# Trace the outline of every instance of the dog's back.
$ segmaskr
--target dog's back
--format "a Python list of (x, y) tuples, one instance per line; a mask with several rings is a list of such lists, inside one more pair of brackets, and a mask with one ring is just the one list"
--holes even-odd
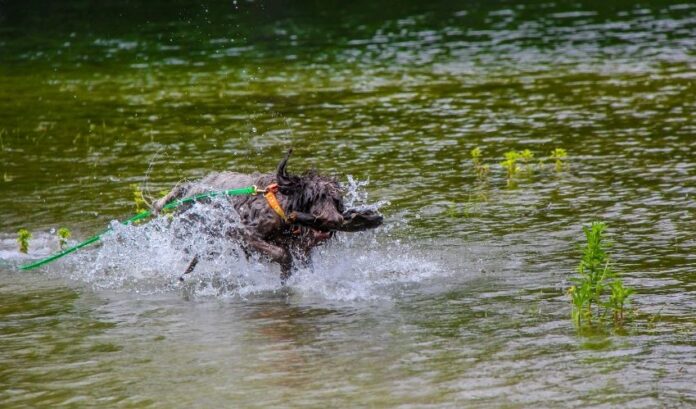
[[(345, 211), (339, 183), (334, 178), (324, 177), (312, 171), (299, 176), (287, 173), (286, 166), (291, 150), (279, 165), (275, 174), (224, 172), (212, 173), (197, 181), (179, 184), (168, 194), (153, 204), (153, 209), (157, 214), (168, 202), (205, 193), (240, 188), (254, 185), (262, 190), (274, 184), (276, 193), (267, 193), (270, 197), (258, 194), (226, 197), (234, 207), (241, 226), (228, 234), (241, 238), (249, 248), (264, 254), (281, 265), (282, 279), (289, 277), (293, 258), (308, 260), (309, 251), (331, 237), (337, 230), (352, 231), (363, 230), (381, 225), (383, 219), (375, 212)], [(197, 256), (186, 271), (191, 272), (197, 261)]]
[(259, 183), (271, 183), (274, 175), (257, 173), (251, 174), (246, 174), (234, 172), (214, 172), (197, 181), (184, 182), (177, 185), (166, 195), (153, 203), (153, 209), (158, 212), (168, 203), (175, 200), (210, 192), (240, 188), (252, 185), (260, 186)]

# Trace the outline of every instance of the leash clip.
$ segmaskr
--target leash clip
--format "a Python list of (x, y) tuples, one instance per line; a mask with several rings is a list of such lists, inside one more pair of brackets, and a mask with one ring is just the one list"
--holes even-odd
[(259, 189), (257, 185), (252, 185), (254, 189), (254, 194), (257, 194), (276, 193), (279, 191), (279, 187), (277, 183), (273, 183), (269, 185), (264, 189)]

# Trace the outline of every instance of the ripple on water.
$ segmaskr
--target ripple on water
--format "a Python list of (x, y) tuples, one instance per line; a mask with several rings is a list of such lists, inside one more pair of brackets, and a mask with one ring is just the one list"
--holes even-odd
[[(693, 406), (695, 262), (694, 63), (696, 6), (688, 2), (647, 1), (640, 5), (578, 2), (406, 3), (395, 8), (375, 3), (333, 10), (300, 2), (289, 9), (255, 9), (254, 3), (205, 12), (198, 6), (163, 7), (156, 1), (126, 9), (128, 32), (120, 31), (120, 13), (94, 13), (93, 19), (74, 18), (85, 4), (24, 13), (37, 20), (6, 19), (0, 47), (0, 210), (0, 346), (0, 379), (13, 379), (12, 388), (0, 388), (0, 400), (16, 406), (52, 406), (97, 401), (116, 406), (225, 406), (234, 401), (240, 406), (400, 406), (482, 407)], [(58, 246), (50, 228), (70, 227), (76, 239), (85, 237), (128, 212), (133, 182), (153, 196), (183, 178), (195, 178), (213, 170), (271, 171), (289, 144), (297, 148), (291, 171), (309, 168), (369, 180), (370, 200), (385, 202), (386, 226), (376, 232), (345, 236), (318, 250), (311, 269), (299, 270), (286, 289), (279, 287), (277, 267), (242, 256), (235, 242), (211, 241), (196, 232), (179, 240), (169, 232), (174, 226), (164, 220), (137, 227), (120, 227), (99, 246), (76, 254), (38, 273), (12, 271), (17, 264), (48, 254)], [(636, 291), (633, 302), (635, 321), (622, 333), (578, 337), (570, 323), (566, 289), (579, 257), (583, 223), (599, 219), (608, 222), (613, 266)], [(535, 153), (534, 165), (509, 184), (500, 165), (505, 151), (527, 149)], [(212, 254), (182, 286), (176, 279), (188, 262), (187, 247)], [(22, 225), (35, 232), (28, 257), (17, 253), (14, 233)], [(478, 181), (468, 152), (479, 146), (491, 173)], [(548, 153), (559, 146), (569, 151), (563, 171), (556, 172)]]

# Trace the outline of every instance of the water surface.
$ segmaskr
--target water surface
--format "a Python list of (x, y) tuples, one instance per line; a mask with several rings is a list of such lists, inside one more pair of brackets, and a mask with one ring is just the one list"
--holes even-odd
[[(696, 280), (696, 142), (696, 6), (685, 1), (395, 2), (320, 3), (151, 1), (141, 4), (35, 1), (0, 4), (0, 400), (6, 407), (327, 407), (687, 407), (696, 405)], [(316, 252), (311, 268), (300, 270), (285, 289), (278, 284), (276, 266), (234, 257), (235, 243), (207, 243), (199, 236), (186, 243), (220, 252), (182, 285), (176, 279), (188, 261), (155, 225), (122, 228), (102, 244), (38, 271), (18, 272), (15, 266), (46, 255), (59, 246), (51, 230), (66, 225), (79, 240), (133, 213), (131, 183), (155, 197), (182, 179), (195, 179), (213, 170), (270, 171), (292, 145), (291, 172), (314, 167), (353, 184), (351, 198), (381, 205), (386, 224), (378, 231), (345, 236)], [(614, 267), (635, 290), (635, 320), (622, 331), (593, 336), (580, 336), (571, 325), (567, 286), (579, 259), (583, 225), (594, 219), (608, 222)], [(504, 151), (533, 150), (534, 164), (509, 184), (500, 164)], [(476, 177), (468, 152), (478, 146), (491, 170), (484, 181)], [(24, 226), (35, 234), (28, 256), (16, 252), (15, 231)], [(556, 147), (569, 151), (565, 167), (558, 173), (548, 155)]]

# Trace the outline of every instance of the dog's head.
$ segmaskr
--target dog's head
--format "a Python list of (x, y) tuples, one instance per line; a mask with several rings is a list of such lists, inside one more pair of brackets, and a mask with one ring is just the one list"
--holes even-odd
[(289, 174), (286, 169), (288, 160), (293, 150), (289, 150), (284, 159), (279, 163), (276, 176), (280, 192), (289, 197), (289, 211), (296, 211), (310, 214), (315, 217), (324, 230), (338, 229), (342, 224), (345, 208), (339, 183), (333, 178), (318, 175), (316, 172), (310, 171), (300, 176)]

